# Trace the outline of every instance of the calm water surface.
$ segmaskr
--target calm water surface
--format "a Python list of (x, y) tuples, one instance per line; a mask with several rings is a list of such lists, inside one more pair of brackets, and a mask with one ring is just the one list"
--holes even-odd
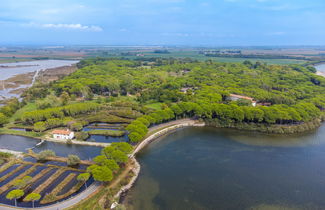
[[(17, 89), (23, 88), (27, 88), (33, 85), (37, 76), (39, 71), (42, 70), (51, 69), (66, 66), (70, 66), (79, 62), (80, 61), (74, 60), (42, 60), (38, 61), (31, 61), (12, 63), (4, 63), (0, 64), (0, 76), (1, 74), (0, 81), (1, 88), (0, 93), (0, 98), (20, 97), (20, 95), (12, 92), (13, 91)], [(33, 79), (32, 84), (22, 85), (18, 87), (12, 88), (8, 88), (3, 84), (5, 83), (1, 83), (1, 80), (5, 80), (19, 74), (29, 73), (30, 72), (36, 72)]]
[(7, 149), (16, 151), (27, 152), (29, 148), (34, 148), (33, 151), (38, 153), (44, 150), (48, 150), (49, 149), (55, 151), (56, 155), (65, 157), (71, 154), (78, 155), (82, 159), (86, 160), (91, 159), (96, 156), (99, 155), (102, 148), (100, 147), (80, 145), (68, 145), (64, 143), (60, 143), (52, 142), (45, 141), (44, 143), (39, 146), (35, 147), (36, 144), (40, 142), (39, 140), (32, 138), (20, 136), (8, 135), (0, 135), (0, 149)]
[(186, 128), (173, 133), (154, 142), (141, 152), (137, 157), (142, 167), (139, 178), (135, 186), (129, 193), (124, 201), (130, 209), (143, 210), (166, 209), (170, 210), (207, 209), (225, 209), (229, 210), (250, 209), (260, 210), (287, 209), (325, 209), (325, 124), (316, 131), (301, 135), (295, 135), (285, 136), (260, 134), (226, 129), (206, 128)]
[(319, 64), (321, 65), (316, 65), (315, 67), (318, 71), (323, 72), (325, 73), (325, 64)]
[(61, 67), (64, 66), (70, 66), (79, 62), (80, 61), (70, 60), (41, 60), (39, 61), (31, 61), (12, 63), (1, 63), (0, 66), (1, 66), (0, 70), (1, 76), (1, 80), (4, 80), (18, 74), (22, 74), (42, 70)]

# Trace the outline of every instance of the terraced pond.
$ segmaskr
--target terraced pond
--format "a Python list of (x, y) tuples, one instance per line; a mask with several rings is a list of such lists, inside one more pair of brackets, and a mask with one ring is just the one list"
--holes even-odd
[[(14, 201), (6, 199), (8, 192), (14, 189), (15, 180), (21, 179), (26, 176), (32, 177), (28, 185), (23, 188), (25, 195), (18, 200), (18, 207), (32, 207), (32, 203), (25, 200), (25, 196), (31, 193), (37, 193), (41, 195), (40, 201), (35, 202), (35, 206), (42, 206), (51, 204), (68, 198), (82, 191), (86, 188), (84, 182), (77, 181), (77, 176), (81, 173), (85, 172), (85, 167), (80, 167), (83, 169), (73, 168), (67, 168), (58, 167), (54, 165), (29, 162), (25, 160), (25, 161), (13, 165), (10, 161), (0, 168), (1, 177), (0, 178), (0, 203), (10, 205), (14, 205)], [(92, 178), (87, 181), (88, 187), (93, 182)], [(6, 165), (10, 165), (6, 170)]]
[[(26, 195), (33, 192), (41, 194), (41, 199), (35, 203), (35, 206), (51, 205), (56, 197), (55, 202), (64, 200), (78, 193), (85, 189), (85, 184), (78, 181), (77, 176), (81, 173), (85, 172), (87, 165), (81, 164), (75, 167), (68, 167), (66, 162), (54, 161), (49, 161), (42, 163), (38, 163), (34, 157), (26, 157), (22, 160), (25, 162), (11, 165), (7, 167), (6, 164), (2, 165), (0, 169), (0, 203), (10, 205), (14, 205), (14, 201), (11, 201), (5, 198), (7, 193), (13, 189), (14, 189), (13, 182), (25, 176), (29, 176), (33, 177), (31, 184), (24, 190)], [(94, 157), (100, 154), (102, 147), (89, 146), (51, 142), (45, 141), (41, 145), (37, 146), (40, 140), (28, 137), (9, 135), (0, 135), (0, 149), (5, 149), (27, 153), (29, 149), (36, 153), (49, 149), (54, 151), (57, 156), (67, 157), (68, 155), (73, 154), (78, 156), (83, 160), (90, 160)], [(111, 130), (119, 130), (124, 129), (124, 125), (118, 124), (95, 124), (84, 128), (84, 131), (89, 131), (94, 129)], [(98, 142), (104, 142), (108, 143), (112, 142), (129, 141), (126, 135), (119, 137), (113, 137), (97, 135), (92, 135), (91, 138)], [(24, 197), (18, 200), (18, 206), (23, 207), (31, 207), (33, 203), (24, 201)], [(95, 180), (91, 179), (87, 181), (87, 187)]]
[[(0, 203), (10, 205), (14, 205), (14, 201), (11, 201), (5, 198), (8, 192), (15, 188), (13, 184), (15, 180), (28, 176), (32, 177), (31, 183), (24, 190), (26, 195), (33, 192), (41, 194), (41, 199), (35, 203), (35, 206), (51, 205), (54, 202), (61, 201), (77, 194), (85, 189), (85, 185), (77, 180), (78, 175), (85, 172), (87, 165), (81, 164), (74, 167), (68, 167), (66, 162), (55, 161), (37, 162), (35, 158), (31, 157), (24, 157), (23, 162), (15, 163), (16, 164), (6, 163), (0, 167)], [(9, 135), (0, 135), (0, 148), (2, 148), (16, 151), (27, 152), (27, 149), (32, 148), (35, 153), (48, 149), (55, 151), (56, 155), (65, 157), (71, 154), (78, 155), (81, 159), (86, 160), (91, 159), (99, 154), (102, 148), (101, 147), (74, 145), (70, 145), (51, 142), (45, 142), (39, 146), (35, 145), (41, 141), (35, 139), (26, 137)], [(32, 202), (24, 202), (24, 197), (18, 200), (18, 206), (23, 207), (32, 207)], [(86, 182), (88, 186), (93, 182), (92, 178)]]
[(30, 148), (34, 148), (33, 151), (37, 153), (41, 151), (49, 149), (55, 151), (56, 155), (65, 157), (71, 154), (78, 155), (81, 159), (86, 160), (91, 159), (99, 154), (101, 150), (101, 147), (90, 146), (74, 145), (69, 145), (62, 143), (49, 142), (45, 142), (39, 146), (35, 147), (36, 144), (40, 142), (40, 140), (35, 139), (27, 137), (20, 136), (6, 135), (0, 135), (0, 149), (7, 149), (17, 151), (26, 152)]

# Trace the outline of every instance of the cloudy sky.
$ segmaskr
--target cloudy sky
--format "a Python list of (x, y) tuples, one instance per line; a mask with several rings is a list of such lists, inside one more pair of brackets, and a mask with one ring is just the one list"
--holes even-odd
[(89, 45), (94, 44), (117, 45), (180, 45), (203, 46), (247, 45), (325, 45), (325, 0), (320, 0), (1, 0), (0, 7), (0, 44), (42, 44)]

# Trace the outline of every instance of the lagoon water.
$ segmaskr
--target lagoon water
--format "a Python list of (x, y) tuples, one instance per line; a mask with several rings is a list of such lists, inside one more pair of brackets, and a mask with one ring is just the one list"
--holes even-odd
[(318, 64), (320, 65), (316, 65), (315, 67), (317, 70), (318, 71), (325, 73), (325, 64)]
[[(79, 62), (80, 61), (72, 60), (41, 60), (37, 61), (31, 61), (12, 63), (4, 63), (0, 64), (0, 75), (0, 83), (2, 90), (0, 90), (0, 98), (6, 98), (15, 97), (19, 98), (20, 96), (21, 95), (11, 92), (13, 91), (22, 88), (27, 88), (31, 86), (32, 86), (35, 81), (39, 71), (43, 70), (56, 68), (66, 66), (70, 66)], [(35, 72), (33, 79), (32, 84), (25, 85), (21, 85), (17, 87), (13, 88), (7, 88), (3, 82), (1, 82), (3, 80), (5, 80), (19, 74), (29, 73), (31, 72)]]
[(58, 156), (62, 156), (66, 157), (70, 154), (78, 155), (81, 159), (86, 160), (91, 159), (100, 154), (102, 148), (100, 147), (80, 145), (69, 145), (62, 143), (50, 142), (46, 141), (39, 146), (35, 147), (35, 145), (41, 141), (33, 138), (11, 135), (0, 135), (0, 149), (6, 149), (15, 151), (28, 152), (28, 148), (34, 148), (33, 151), (37, 153), (41, 152), (41, 151), (50, 149), (54, 151)]
[(127, 195), (124, 201), (128, 209), (143, 210), (165, 209), (172, 210), (205, 209), (232, 210), (247, 209), (262, 210), (289, 209), (325, 209), (325, 124), (316, 131), (297, 135), (270, 135), (227, 129), (207, 128), (186, 128), (159, 139), (140, 152), (137, 157), (141, 165), (141, 172), (135, 186)]
[(70, 60), (40, 60), (38, 61), (31, 61), (12, 63), (1, 63), (0, 66), (1, 66), (0, 70), (1, 76), (0, 80), (5, 80), (15, 75), (38, 71), (41, 70), (56, 68), (64, 66), (70, 66), (79, 62), (80, 61)]

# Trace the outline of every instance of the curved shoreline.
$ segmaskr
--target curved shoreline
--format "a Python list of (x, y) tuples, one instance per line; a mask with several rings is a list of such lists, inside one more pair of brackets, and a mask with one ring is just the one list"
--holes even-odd
[[(141, 142), (137, 145), (133, 152), (129, 155), (130, 161), (134, 161), (134, 167), (131, 169), (134, 175), (126, 185), (122, 186), (118, 192), (114, 195), (114, 199), (119, 200), (123, 194), (128, 192), (134, 185), (139, 175), (141, 168), (140, 164), (136, 158), (136, 154), (138, 153), (152, 142), (158, 138), (162, 136), (167, 135), (181, 128), (190, 127), (200, 127), (209, 126), (209, 123), (201, 122), (197, 120), (187, 119), (180, 119), (182, 120), (177, 120), (161, 124), (153, 127), (149, 129), (149, 133), (153, 133), (148, 136)], [(38, 209), (54, 209), (58, 205), (60, 206), (65, 205), (65, 201), (53, 205), (48, 207), (38, 207)], [(63, 208), (68, 208), (77, 204), (78, 202), (65, 207)], [(13, 209), (13, 207), (5, 206), (9, 209)], [(75, 202), (78, 196), (78, 194), (74, 199)], [(84, 198), (82, 200), (87, 198), (90, 194)], [(35, 138), (34, 136), (30, 138)], [(63, 141), (59, 143), (64, 143)], [(0, 206), (2, 205), (4, 204), (0, 204)], [(42, 138), (37, 138), (40, 139)]]
[[(145, 138), (140, 144), (138, 144), (132, 154), (130, 154), (130, 160), (134, 161), (135, 162), (135, 166), (132, 170), (135, 174), (131, 179), (127, 185), (121, 187), (121, 189), (115, 194), (114, 198), (120, 200), (121, 196), (122, 195), (130, 190), (134, 185), (139, 175), (141, 169), (141, 165), (140, 164), (135, 157), (137, 153), (138, 153), (152, 142), (158, 138), (164, 135), (167, 135), (175, 131), (180, 128), (189, 127), (199, 127), (210, 126), (204, 122), (200, 122), (193, 120), (189, 119), (185, 119), (185, 123), (184, 120), (177, 120), (182, 122), (178, 123), (174, 122), (176, 121), (173, 122), (177, 124), (171, 125), (169, 126), (160, 130), (154, 131), (154, 133)], [(162, 124), (158, 126), (162, 126), (165, 124)], [(211, 126), (214, 127), (219, 127), (217, 126)], [(246, 129), (241, 129), (244, 130)]]
[(121, 189), (115, 194), (114, 198), (120, 200), (121, 195), (125, 193), (131, 189), (134, 185), (139, 175), (141, 169), (141, 165), (140, 164), (135, 157), (138, 152), (139, 152), (153, 141), (162, 136), (165, 135), (169, 134), (175, 131), (180, 128), (189, 127), (204, 127), (206, 123), (202, 122), (199, 122), (194, 120), (188, 119), (184, 119), (186, 120), (179, 120), (180, 123), (175, 124), (157, 131), (156, 131), (152, 134), (146, 138), (139, 144), (137, 146), (133, 152), (133, 153), (129, 155), (130, 160), (134, 161), (135, 165), (135, 166), (132, 170), (135, 174), (131, 179), (127, 185), (121, 187)]

